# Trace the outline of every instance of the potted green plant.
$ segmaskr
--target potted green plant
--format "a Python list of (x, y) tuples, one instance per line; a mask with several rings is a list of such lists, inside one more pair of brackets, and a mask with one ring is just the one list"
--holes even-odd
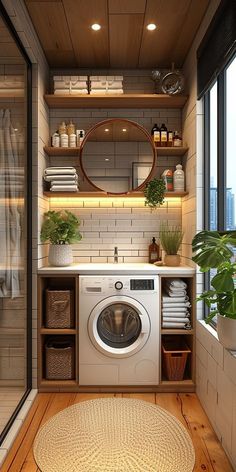
[(180, 265), (180, 256), (178, 253), (178, 251), (182, 242), (183, 236), (183, 232), (179, 226), (169, 226), (166, 224), (162, 224), (160, 230), (160, 240), (162, 247), (165, 251), (164, 264), (168, 266), (176, 266)]
[(201, 272), (215, 272), (211, 280), (211, 288), (199, 296), (197, 300), (203, 300), (211, 310), (205, 321), (209, 323), (213, 317), (217, 315), (217, 331), (219, 340), (225, 348), (236, 350), (236, 287), (235, 281), (236, 267), (235, 256), (232, 246), (236, 246), (236, 232), (224, 234), (220, 234), (215, 231), (203, 231), (195, 235), (192, 242), (192, 247), (194, 255), (192, 259), (199, 265)]
[(75, 243), (81, 240), (82, 237), (78, 229), (80, 224), (79, 219), (72, 213), (68, 211), (49, 211), (44, 214), (44, 219), (41, 230), (41, 242), (50, 242), (48, 260), (50, 265), (57, 266), (65, 266), (69, 265), (73, 262), (72, 249), (71, 244)]
[(164, 203), (164, 197), (166, 189), (165, 182), (161, 179), (154, 178), (147, 183), (144, 190), (145, 202), (145, 206), (149, 206), (152, 210), (155, 209)]

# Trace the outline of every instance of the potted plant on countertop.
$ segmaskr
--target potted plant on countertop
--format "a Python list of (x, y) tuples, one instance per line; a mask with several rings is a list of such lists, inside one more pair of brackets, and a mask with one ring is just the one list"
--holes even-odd
[(164, 197), (166, 189), (165, 182), (161, 179), (154, 178), (147, 183), (144, 189), (145, 202), (145, 206), (148, 206), (153, 210), (161, 206), (164, 202)]
[(40, 237), (42, 242), (50, 242), (48, 260), (50, 265), (55, 266), (69, 266), (73, 261), (72, 249), (71, 244), (79, 242), (82, 238), (82, 237), (78, 229), (80, 224), (79, 219), (72, 213), (68, 211), (49, 211), (44, 214), (44, 221), (42, 225)]
[(233, 246), (236, 247), (236, 232), (221, 234), (215, 231), (203, 231), (195, 235), (192, 242), (192, 247), (194, 255), (192, 259), (199, 265), (201, 272), (209, 272), (214, 270), (214, 275), (211, 281), (211, 287), (196, 299), (203, 300), (211, 311), (205, 321), (208, 323), (217, 315), (217, 331), (219, 340), (224, 347), (228, 349), (236, 350), (236, 269), (235, 254), (233, 251)]
[(166, 224), (162, 224), (160, 230), (160, 240), (162, 247), (166, 253), (164, 257), (164, 265), (171, 266), (175, 267), (180, 265), (180, 256), (178, 253), (178, 251), (182, 242), (183, 237), (183, 233), (180, 227), (177, 226), (173, 227), (169, 226)]

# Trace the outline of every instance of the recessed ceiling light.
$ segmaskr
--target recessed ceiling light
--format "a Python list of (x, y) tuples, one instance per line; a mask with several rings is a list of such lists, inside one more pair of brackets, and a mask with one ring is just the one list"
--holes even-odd
[(156, 29), (157, 28), (156, 24), (152, 23), (151, 23), (149, 24), (148, 24), (146, 28), (150, 31), (152, 31)]
[(96, 23), (94, 24), (92, 24), (91, 27), (94, 31), (99, 31), (101, 29), (101, 25)]
[(125, 132), (128, 130), (125, 128), (123, 128), (122, 131)]
[(105, 158), (105, 161), (109, 161), (110, 159), (109, 158)]
[(109, 132), (109, 129), (107, 128), (103, 131), (108, 132)]

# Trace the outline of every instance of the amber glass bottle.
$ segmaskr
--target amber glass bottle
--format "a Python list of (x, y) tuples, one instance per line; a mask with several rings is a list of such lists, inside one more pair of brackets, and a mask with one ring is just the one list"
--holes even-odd
[(159, 246), (156, 242), (156, 241), (155, 237), (152, 238), (152, 242), (149, 246), (149, 263), (153, 263), (157, 261), (159, 261)]
[(167, 145), (167, 128), (164, 123), (161, 126), (160, 131), (161, 129), (161, 147), (166, 147)]

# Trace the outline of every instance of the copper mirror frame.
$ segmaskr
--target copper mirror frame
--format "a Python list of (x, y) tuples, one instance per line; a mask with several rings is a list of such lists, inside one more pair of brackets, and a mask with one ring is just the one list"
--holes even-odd
[[(146, 184), (150, 180), (152, 175), (153, 175), (156, 163), (156, 149), (153, 142), (152, 138), (149, 132), (141, 125), (131, 120), (120, 118), (113, 118), (104, 120), (97, 123), (91, 128), (89, 130), (86, 134), (84, 139), (81, 145), (80, 152), (80, 164), (83, 175), (88, 183), (93, 187), (93, 189), (99, 192), (103, 192), (108, 195), (132, 195), (132, 192), (136, 192), (140, 191), (145, 188)], [(107, 191), (98, 186), (93, 183), (85, 170), (83, 163), (83, 152), (85, 148), (86, 144), (91, 136), (97, 128), (107, 126), (119, 122), (124, 123), (132, 125), (142, 132), (145, 136), (150, 144), (152, 152), (152, 164), (151, 169), (148, 175), (141, 185), (140, 185), (135, 188), (125, 192), (115, 192)]]

